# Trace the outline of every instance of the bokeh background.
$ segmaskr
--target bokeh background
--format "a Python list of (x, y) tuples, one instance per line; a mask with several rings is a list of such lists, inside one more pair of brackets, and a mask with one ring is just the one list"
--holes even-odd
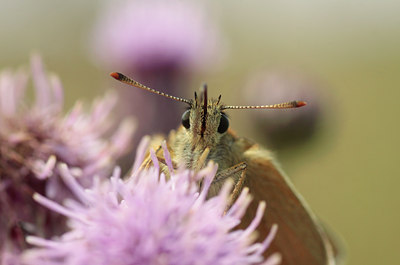
[[(283, 98), (292, 99), (291, 95), (303, 96), (312, 103), (307, 107), (316, 113), (303, 115), (303, 119), (315, 119), (312, 132), (295, 142), (284, 145), (276, 145), (265, 137), (267, 129), (254, 124), (264, 119), (257, 116), (262, 110), (230, 111), (231, 125), (239, 134), (265, 144), (275, 150), (278, 159), (301, 193), (321, 219), (342, 236), (348, 256), (348, 264), (398, 264), (400, 257), (399, 245), (400, 231), (400, 195), (399, 138), (400, 132), (398, 103), (400, 95), (400, 1), (389, 0), (377, 1), (323, 1), (311, 0), (303, 1), (222, 0), (206, 2), (206, 13), (221, 36), (218, 63), (209, 61), (211, 71), (191, 72), (182, 96), (190, 97), (203, 81), (207, 81), (211, 94), (215, 96), (222, 94), (223, 101), (229, 104), (251, 104), (252, 99), (261, 100), (267, 104), (279, 97), (275, 95), (271, 83), (286, 89)], [(0, 69), (27, 65), (32, 51), (41, 54), (49, 70), (59, 75), (65, 88), (67, 105), (71, 106), (77, 99), (90, 100), (106, 90), (119, 87), (108, 77), (109, 67), (95, 63), (91, 35), (106, 2), (90, 0), (84, 1), (3, 1), (0, 6)], [(276, 79), (267, 86), (268, 92), (254, 87), (253, 77), (261, 74)], [(162, 112), (155, 118), (170, 119), (170, 129), (179, 126), (181, 116)], [(141, 106), (141, 112), (149, 112), (156, 107), (150, 102)], [(256, 89), (256, 96), (248, 97), (251, 89)], [(153, 133), (150, 128), (142, 133)], [(114, 1), (115, 9), (120, 1)]]

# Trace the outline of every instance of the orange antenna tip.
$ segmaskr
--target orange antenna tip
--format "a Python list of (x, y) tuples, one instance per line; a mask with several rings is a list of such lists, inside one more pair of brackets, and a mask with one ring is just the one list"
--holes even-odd
[(121, 78), (121, 74), (120, 74), (116, 72), (112, 72), (111, 74), (110, 72), (110, 76), (117, 80), (120, 80)]
[(304, 101), (296, 101), (296, 107), (301, 107), (306, 105), (308, 104)]

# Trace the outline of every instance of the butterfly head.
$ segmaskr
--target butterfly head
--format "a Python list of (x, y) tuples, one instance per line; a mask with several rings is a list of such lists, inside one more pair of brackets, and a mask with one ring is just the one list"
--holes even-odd
[(219, 138), (227, 132), (229, 125), (229, 121), (227, 116), (223, 111), (223, 106), (220, 101), (221, 96), (217, 99), (208, 99), (207, 85), (205, 84), (201, 87), (199, 95), (195, 92), (193, 101), (191, 99), (188, 109), (182, 114), (182, 125), (193, 140), (193, 143), (198, 144), (202, 143), (208, 146), (212, 146), (213, 143), (218, 142)]

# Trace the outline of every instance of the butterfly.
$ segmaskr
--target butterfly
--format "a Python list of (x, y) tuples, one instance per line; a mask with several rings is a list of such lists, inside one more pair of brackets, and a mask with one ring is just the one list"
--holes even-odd
[[(293, 101), (279, 104), (258, 106), (233, 106), (222, 104), (220, 95), (217, 99), (208, 98), (207, 85), (203, 85), (198, 96), (195, 91), (194, 98), (190, 100), (170, 95), (148, 87), (120, 73), (115, 72), (110, 74), (113, 78), (129, 85), (187, 104), (187, 109), (182, 116), (182, 125), (169, 133), (166, 143), (171, 155), (172, 162), (175, 167), (183, 165), (187, 168), (199, 171), (210, 159), (218, 164), (218, 171), (209, 191), (209, 196), (216, 195), (228, 178), (235, 183), (231, 197), (233, 201), (246, 186), (253, 199), (239, 227), (247, 227), (255, 216), (258, 204), (262, 201), (267, 201), (267, 210), (257, 230), (259, 239), (266, 238), (273, 224), (278, 224), (278, 233), (265, 255), (277, 252), (282, 254), (282, 264), (291, 265), (308, 265), (335, 264), (339, 257), (339, 253), (332, 238), (320, 223), (299, 193), (295, 190), (294, 186), (275, 161), (271, 152), (252, 141), (238, 136), (229, 128), (229, 119), (225, 111), (235, 109), (278, 109), (297, 108), (307, 105), (302, 101)], [(157, 155), (163, 163), (161, 147), (157, 148), (160, 144), (161, 137), (154, 136), (153, 141)], [(163, 167), (167, 167), (165, 162)]]

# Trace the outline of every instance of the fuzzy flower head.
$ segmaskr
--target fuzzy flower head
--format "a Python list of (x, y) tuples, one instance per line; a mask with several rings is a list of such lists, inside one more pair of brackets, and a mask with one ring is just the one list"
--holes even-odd
[[(65, 185), (60, 179), (57, 164), (64, 163), (69, 166), (74, 177), (84, 186), (91, 185), (94, 174), (100, 177), (107, 176), (112, 169), (114, 161), (128, 150), (133, 128), (132, 120), (124, 122), (110, 140), (105, 137), (113, 125), (110, 119), (110, 113), (116, 101), (116, 97), (110, 94), (94, 103), (90, 112), (85, 112), (81, 103), (77, 103), (75, 107), (66, 115), (62, 114), (63, 102), (63, 90), (60, 80), (55, 76), (46, 74), (39, 56), (33, 56), (31, 64), (31, 74), (21, 70), (16, 72), (7, 70), (0, 73), (0, 223), (0, 257), (3, 248), (9, 248), (9, 239), (18, 245), (19, 250), (25, 248), (21, 234), (26, 233), (33, 233), (44, 236), (52, 235), (62, 227), (62, 221), (58, 218), (53, 219), (54, 214), (33, 202), (32, 193), (38, 192), (56, 200), (61, 201), (71, 193), (65, 191)], [(27, 88), (30, 77), (33, 82), (35, 100), (30, 105), (27, 101)]]
[[(277, 226), (272, 227), (270, 235), (261, 243), (253, 243), (253, 233), (263, 214), (265, 204), (260, 204), (256, 217), (246, 230), (233, 230), (239, 223), (250, 201), (246, 189), (230, 209), (226, 211), (229, 195), (232, 185), (227, 184), (216, 197), (206, 200), (208, 190), (218, 167), (212, 163), (198, 173), (186, 170), (173, 171), (168, 151), (164, 149), (165, 159), (169, 165), (171, 177), (167, 180), (164, 174), (159, 175), (159, 162), (152, 151), (151, 156), (155, 166), (144, 170), (140, 168), (148, 142), (143, 140), (138, 150), (136, 163), (131, 174), (127, 180), (120, 179), (120, 170), (116, 169), (111, 179), (97, 183), (90, 189), (82, 189), (65, 165), (61, 166), (62, 178), (80, 201), (68, 201), (62, 206), (38, 194), (34, 195), (35, 200), (44, 206), (68, 217), (70, 230), (58, 239), (50, 240), (29, 236), (26, 241), (38, 247), (25, 252), (24, 260), (29, 264), (68, 264), (72, 265), (95, 264), (177, 264), (266, 264), (270, 265), (279, 263), (280, 257), (276, 254), (265, 261), (262, 255), (273, 239)], [(204, 188), (199, 191), (196, 182), (204, 178)]]
[(188, 1), (172, 0), (168, 1), (158, 0), (130, 0), (120, 2), (116, 5), (113, 1), (107, 6), (101, 14), (94, 30), (92, 44), (95, 58), (107, 66), (126, 71), (134, 70), (135, 72), (146, 69), (164, 68), (186, 70), (203, 70), (215, 65), (222, 53), (220, 36), (216, 27), (212, 22), (203, 5), (194, 1)]

